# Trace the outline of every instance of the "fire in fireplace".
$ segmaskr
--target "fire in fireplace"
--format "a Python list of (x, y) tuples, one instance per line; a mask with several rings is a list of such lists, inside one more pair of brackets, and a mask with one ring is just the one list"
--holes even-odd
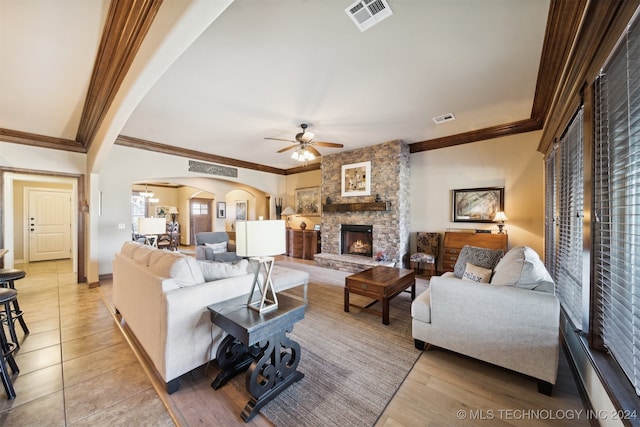
[(372, 225), (361, 225), (341, 224), (341, 253), (344, 254), (360, 255), (364, 256), (371, 257), (373, 252), (373, 240)]

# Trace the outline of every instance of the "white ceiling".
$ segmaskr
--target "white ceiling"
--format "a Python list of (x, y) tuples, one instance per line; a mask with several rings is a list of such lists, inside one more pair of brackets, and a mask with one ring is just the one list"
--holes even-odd
[[(119, 133), (123, 135), (283, 169), (301, 165), (290, 157), (291, 152), (275, 153), (289, 144), (263, 139), (267, 137), (294, 139), (301, 123), (309, 123), (316, 140), (343, 143), (346, 150), (397, 139), (412, 143), (527, 119), (531, 114), (549, 6), (549, 0), (388, 0), (394, 15), (365, 32), (359, 31), (344, 11), (354, 0), (235, 0), (157, 81), (136, 106)], [(78, 1), (66, 0), (0, 0), (0, 128), (74, 140), (109, 4), (107, 0)], [(431, 118), (447, 113), (454, 113), (457, 119), (437, 126)], [(336, 153), (340, 149), (317, 147), (323, 154)]]

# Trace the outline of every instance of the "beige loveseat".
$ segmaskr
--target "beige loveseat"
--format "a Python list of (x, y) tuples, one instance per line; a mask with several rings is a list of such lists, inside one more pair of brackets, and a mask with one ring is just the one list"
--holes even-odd
[[(202, 261), (176, 252), (163, 250), (133, 242), (125, 242), (120, 252), (116, 254), (113, 263), (113, 299), (116, 310), (122, 317), (122, 321), (131, 330), (153, 364), (157, 373), (165, 383), (170, 394), (180, 387), (180, 376), (214, 359), (217, 348), (226, 334), (212, 323), (206, 306), (250, 293), (254, 272), (246, 259), (233, 264)], [(272, 277), (277, 292), (303, 284), (305, 301), (309, 275), (305, 272), (280, 267), (276, 265)]]
[[(428, 344), (440, 347), (522, 373), (538, 379), (538, 388), (541, 393), (550, 394), (552, 386), (556, 382), (559, 345), (559, 322), (560, 306), (554, 291), (552, 280), (538, 256), (531, 248), (521, 247), (513, 248), (492, 268), (486, 268), (489, 283), (476, 283), (482, 274), (483, 268), (475, 269), (473, 264), (463, 257), (466, 247), (461, 253), (456, 265), (460, 278), (450, 272), (431, 278), (429, 288), (412, 302), (412, 332), (417, 349), (422, 349)], [(480, 248), (470, 248), (469, 253)], [(486, 261), (488, 257), (479, 257)]]

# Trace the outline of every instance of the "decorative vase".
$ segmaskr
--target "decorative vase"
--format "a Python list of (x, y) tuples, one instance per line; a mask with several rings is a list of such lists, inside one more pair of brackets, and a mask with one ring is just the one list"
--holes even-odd
[(304, 221), (300, 223), (300, 228), (301, 230), (305, 230), (307, 225), (306, 224)]

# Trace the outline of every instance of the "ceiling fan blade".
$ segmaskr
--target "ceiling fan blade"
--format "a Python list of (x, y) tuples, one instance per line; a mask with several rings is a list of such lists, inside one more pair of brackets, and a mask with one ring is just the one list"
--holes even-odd
[(327, 142), (313, 142), (314, 145), (325, 147), (342, 148), (344, 147), (343, 144)]
[(279, 153), (281, 153), (287, 151), (291, 149), (296, 148), (300, 145), (299, 144), (295, 144), (295, 145), (290, 146), (277, 151)]
[(282, 141), (287, 142), (296, 143), (296, 141), (286, 139), (274, 138), (266, 137), (263, 139), (269, 140)]
[(321, 156), (321, 153), (316, 149), (313, 146), (307, 145), (307, 150), (309, 150), (314, 156), (319, 157)]

